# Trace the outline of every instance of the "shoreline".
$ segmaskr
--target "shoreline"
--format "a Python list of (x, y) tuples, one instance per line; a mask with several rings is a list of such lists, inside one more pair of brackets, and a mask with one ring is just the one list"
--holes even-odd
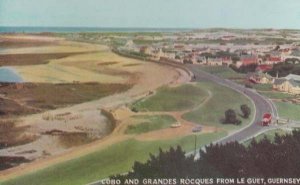
[[(23, 83), (25, 82), (24, 79), (20, 73), (18, 73), (18, 72), (14, 67), (8, 66), (1, 66), (0, 68), (0, 82), (17, 83)], [(8, 75), (13, 75), (10, 77), (5, 77)], [(14, 78), (10, 80), (9, 78)], [(4, 74), (1, 74), (2, 73), (4, 72)], [(5, 79), (6, 78), (8, 79)]]

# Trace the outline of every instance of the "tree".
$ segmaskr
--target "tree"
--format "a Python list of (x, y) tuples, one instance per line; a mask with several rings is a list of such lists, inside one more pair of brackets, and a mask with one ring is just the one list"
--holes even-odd
[(211, 144), (200, 150), (200, 159), (194, 160), (193, 156), (186, 156), (184, 151), (180, 147), (172, 148), (168, 151), (162, 151), (160, 148), (158, 155), (150, 155), (150, 157), (145, 163), (135, 162), (131, 172), (124, 175), (117, 175), (110, 178), (121, 180), (135, 178), (139, 179), (150, 178), (200, 178), (209, 178), (222, 177), (226, 178), (241, 177), (248, 177), (271, 178), (275, 177), (290, 178), (298, 178), (300, 173), (300, 161), (299, 157), (300, 153), (300, 130), (294, 130), (292, 134), (280, 135), (276, 134), (275, 139), (270, 141), (266, 136), (258, 141), (253, 139), (248, 146), (237, 142), (231, 142), (224, 144)]
[(251, 113), (251, 109), (248, 105), (244, 104), (243, 105), (242, 104), (240, 108), (243, 114), (244, 119), (245, 118), (249, 118), (249, 116)]
[(223, 123), (235, 124), (237, 125), (241, 124), (241, 121), (237, 119), (237, 116), (234, 110), (230, 109), (229, 108), (226, 112), (225, 110), (225, 122)]

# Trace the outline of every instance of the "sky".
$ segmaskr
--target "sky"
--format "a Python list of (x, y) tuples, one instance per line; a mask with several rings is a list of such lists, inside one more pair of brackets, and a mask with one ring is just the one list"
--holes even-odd
[(0, 0), (0, 26), (40, 26), (45, 27), (49, 26), (66, 27), (116, 27), (153, 28), (213, 28), (217, 27), (232, 28), (281, 28), (300, 29), (300, 0)]

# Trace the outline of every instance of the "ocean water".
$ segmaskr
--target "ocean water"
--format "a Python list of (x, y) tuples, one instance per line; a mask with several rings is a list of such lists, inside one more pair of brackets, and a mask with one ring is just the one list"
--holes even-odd
[(0, 82), (23, 82), (23, 80), (21, 76), (11, 68), (9, 67), (0, 67)]
[(188, 28), (138, 28), (112, 28), (86, 27), (6, 27), (0, 26), (0, 33), (33, 33), (54, 32), (58, 33), (79, 32), (178, 32), (187, 31), (191, 31), (194, 29)]

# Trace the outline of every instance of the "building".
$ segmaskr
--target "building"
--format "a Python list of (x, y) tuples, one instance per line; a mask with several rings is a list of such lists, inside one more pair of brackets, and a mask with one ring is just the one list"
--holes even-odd
[(266, 72), (272, 70), (273, 66), (271, 65), (263, 64), (258, 66), (257, 66), (255, 70), (255, 71), (260, 72), (258, 71), (262, 72)]
[(231, 65), (233, 62), (231, 58), (232, 57), (222, 57), (222, 65), (227, 66)]
[(289, 93), (294, 94), (300, 94), (300, 76), (298, 75), (291, 74), (287, 76), (282, 78), (276, 78), (274, 81), (273, 85), (273, 89), (280, 91)]
[(206, 64), (210, 66), (222, 66), (223, 64), (222, 58), (207, 58)]
[(284, 61), (282, 60), (281, 56), (271, 56), (267, 58), (265, 62), (264, 60), (264, 64), (265, 64), (271, 65), (276, 64)]
[(241, 61), (243, 66), (245, 66), (253, 64), (257, 64), (258, 62), (258, 57), (256, 55), (248, 54), (246, 55), (241, 55), (240, 60)]
[(253, 73), (249, 73), (247, 74), (247, 78), (250, 82), (254, 83), (263, 84), (272, 84), (274, 81), (273, 77), (266, 73), (260, 72), (261, 71)]
[(141, 48), (140, 46), (140, 53), (147, 54), (147, 55), (151, 55), (152, 54), (151, 51), (150, 47), (146, 46), (142, 46)]
[(197, 58), (197, 62), (198, 64), (202, 64), (205, 65), (206, 63), (206, 57), (204, 56), (198, 56)]

